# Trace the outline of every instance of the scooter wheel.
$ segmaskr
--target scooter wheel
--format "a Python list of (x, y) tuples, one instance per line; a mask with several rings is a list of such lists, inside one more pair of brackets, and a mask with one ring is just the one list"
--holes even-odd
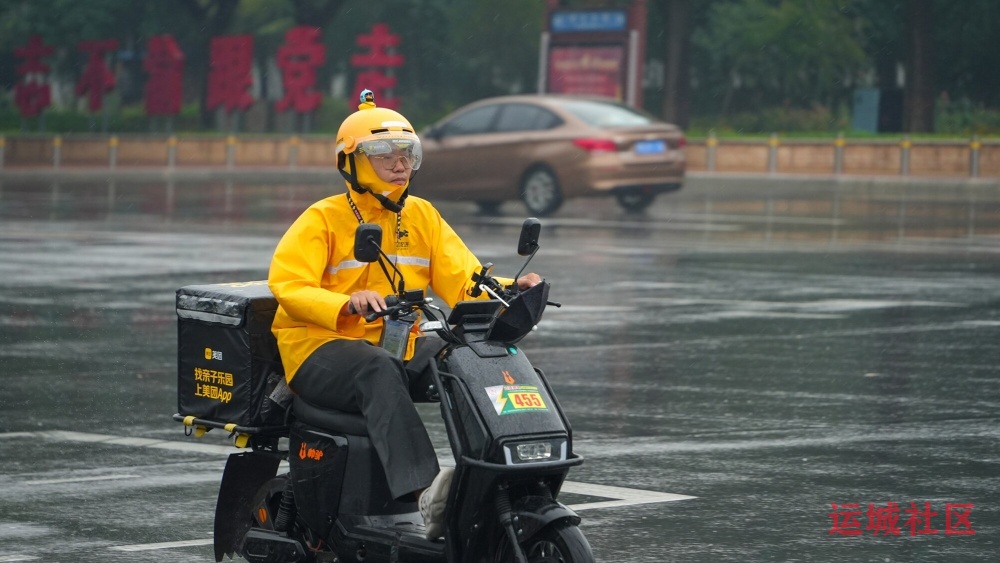
[[(595, 563), (589, 543), (576, 525), (564, 521), (551, 524), (520, 545), (529, 563)], [(494, 563), (515, 563), (515, 558), (508, 541), (504, 540), (497, 551)]]

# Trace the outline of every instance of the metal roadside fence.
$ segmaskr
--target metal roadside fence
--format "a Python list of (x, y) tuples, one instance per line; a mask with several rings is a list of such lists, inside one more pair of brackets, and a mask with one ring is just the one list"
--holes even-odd
[(912, 140), (908, 135), (897, 140), (848, 140), (841, 133), (831, 141), (823, 140), (781, 139), (776, 132), (761, 140), (719, 139), (714, 133), (708, 135), (702, 143), (694, 140), (688, 140), (688, 158), (689, 170), (703, 170), (709, 172), (747, 172), (772, 174), (787, 173), (855, 174), (941, 176), (978, 178), (984, 176), (1000, 176), (1000, 141), (985, 143), (977, 136), (967, 141)]
[[(841, 134), (832, 140), (809, 140), (780, 137), (776, 132), (763, 139), (720, 139), (712, 132), (702, 141), (689, 139), (686, 149), (688, 170), (737, 173), (930, 176), (977, 178), (982, 177), (1000, 177), (1000, 140), (983, 141), (977, 136), (966, 141), (912, 140), (908, 135), (897, 139), (847, 139)], [(273, 135), (183, 136), (172, 135), (24, 135), (0, 136), (0, 169), (84, 167), (114, 169), (202, 167), (236, 170), (251, 167), (284, 167), (290, 169), (313, 166), (328, 166), (335, 162), (334, 139), (328, 136), (277, 136)]]

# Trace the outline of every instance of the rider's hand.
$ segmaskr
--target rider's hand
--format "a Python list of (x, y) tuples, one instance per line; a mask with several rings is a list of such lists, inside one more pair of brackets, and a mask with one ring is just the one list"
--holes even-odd
[(379, 312), (388, 307), (383, 298), (379, 293), (368, 290), (361, 290), (351, 294), (349, 303), (344, 308), (342, 313), (360, 315), (365, 315), (372, 311)]
[(519, 290), (524, 290), (529, 289), (542, 281), (542, 278), (538, 274), (534, 273), (528, 273), (521, 277), (516, 280), (517, 284)]

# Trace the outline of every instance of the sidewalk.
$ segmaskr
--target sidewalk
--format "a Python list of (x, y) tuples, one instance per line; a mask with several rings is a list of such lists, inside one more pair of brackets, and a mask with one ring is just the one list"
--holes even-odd
[[(160, 181), (186, 184), (225, 181), (269, 185), (292, 184), (325, 185), (342, 182), (341, 178), (332, 166), (242, 166), (229, 168), (225, 166), (207, 166), (203, 167), (127, 166), (114, 167), (82, 166), (40, 167), (19, 166), (0, 168), (0, 181), (32, 183), (41, 182), (79, 182), (92, 183), (106, 181), (139, 182)], [(1000, 193), (1000, 178), (943, 177), (880, 175), (721, 172), (687, 171), (685, 186), (681, 191), (722, 189), (728, 192), (743, 190), (753, 193), (783, 191), (888, 189), (897, 190), (910, 188), (940, 192), (959, 191), (972, 191), (985, 194)]]
[(0, 180), (51, 181), (84, 181), (105, 180), (140, 181), (158, 180), (189, 183), (232, 180), (237, 182), (278, 183), (295, 183), (322, 184), (342, 178), (332, 166), (243, 166), (238, 167), (216, 166), (186, 166), (182, 167), (150, 166), (123, 166), (113, 167), (99, 166), (62, 166), (58, 167), (32, 166), (10, 166), (0, 169)]
[(730, 190), (738, 184), (748, 190), (757, 192), (781, 187), (799, 190), (822, 189), (900, 189), (912, 188), (929, 189), (942, 192), (961, 190), (971, 190), (1000, 193), (1000, 178), (943, 177), (886, 175), (817, 174), (773, 173), (729, 173), (689, 171), (686, 176), (686, 186), (691, 187), (696, 185), (704, 187), (719, 186)]

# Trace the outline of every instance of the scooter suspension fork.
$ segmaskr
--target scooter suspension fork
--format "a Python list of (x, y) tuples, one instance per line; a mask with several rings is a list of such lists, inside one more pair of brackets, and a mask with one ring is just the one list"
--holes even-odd
[(294, 499), (293, 484), (290, 477), (286, 483), (279, 506), (277, 514), (274, 519), (274, 528), (276, 531), (283, 532), (287, 531), (290, 524), (295, 517), (295, 513), (296, 509)]
[(500, 522), (505, 531), (511, 547), (516, 563), (527, 563), (527, 560), (523, 552), (519, 543), (512, 518), (512, 511), (508, 492), (507, 488), (502, 485), (498, 487), (495, 499), (495, 505)]

